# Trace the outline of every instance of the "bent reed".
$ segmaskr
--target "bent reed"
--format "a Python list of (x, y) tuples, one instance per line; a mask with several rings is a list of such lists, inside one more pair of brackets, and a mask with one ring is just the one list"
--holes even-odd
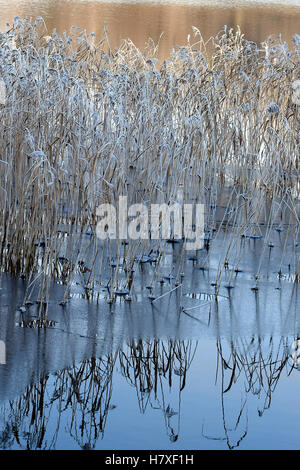
[[(240, 30), (234, 31), (225, 27), (216, 37), (205, 43), (198, 29), (193, 27), (194, 39), (188, 38), (187, 44), (172, 51), (169, 58), (160, 63), (157, 58), (159, 46), (150, 39), (142, 52), (129, 40), (124, 40), (117, 49), (112, 50), (106, 32), (101, 40), (75, 27), (60, 36), (54, 31), (50, 36), (42, 19), (32, 20), (16, 18), (8, 30), (0, 35), (0, 76), (6, 87), (6, 99), (1, 103), (0, 178), (1, 203), (0, 224), (0, 271), (26, 279), (28, 299), (33, 286), (39, 285), (41, 302), (49, 299), (52, 279), (66, 285), (66, 300), (76, 273), (85, 274), (85, 287), (89, 296), (101, 282), (107, 259), (96, 236), (96, 208), (103, 203), (117, 204), (120, 195), (128, 196), (128, 202), (152, 203), (161, 195), (164, 202), (171, 204), (177, 201), (180, 190), (185, 201), (193, 200), (205, 204), (205, 230), (208, 240), (226, 233), (215, 284), (221, 286), (223, 270), (230, 263), (236, 271), (241, 237), (264, 237), (266, 247), (270, 241), (270, 232), (276, 227), (280, 230), (285, 222), (288, 228), (285, 246), (293, 245), (294, 260), (293, 271), (295, 282), (299, 281), (300, 264), (297, 243), (299, 236), (299, 141), (300, 38), (296, 34), (292, 51), (280, 38), (270, 37), (260, 45), (246, 40)], [(137, 259), (150, 252), (150, 241), (140, 239), (139, 243), (106, 242), (107, 251), (115, 263), (111, 269), (110, 282), (112, 289), (131, 288), (133, 267)], [(156, 243), (156, 265), (163, 259), (165, 243)], [(126, 283), (120, 286), (120, 270), (125, 273)], [(152, 276), (160, 275), (158, 265)], [(217, 207), (223, 207), (221, 218)]]

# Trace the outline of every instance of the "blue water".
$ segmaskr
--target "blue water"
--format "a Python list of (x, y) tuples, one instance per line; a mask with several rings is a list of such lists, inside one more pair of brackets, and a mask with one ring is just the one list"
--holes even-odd
[[(30, 305), (24, 315), (18, 310), (24, 295), (25, 282), (3, 278), (0, 299), (0, 339), (6, 346), (6, 364), (0, 364), (0, 448), (19, 449), (255, 449), (298, 449), (300, 440), (298, 394), (300, 378), (293, 342), (299, 335), (299, 285), (290, 280), (287, 266), (282, 265), (283, 275), (279, 279), (275, 272), (276, 246), (267, 268), (272, 275), (262, 273), (259, 291), (253, 291), (254, 280), (249, 269), (242, 272), (233, 281), (233, 289), (222, 288), (217, 303), (214, 298), (211, 280), (215, 278), (214, 269), (202, 270), (186, 259), (184, 270), (186, 274), (182, 286), (151, 304), (145, 287), (137, 287), (131, 302), (120, 298), (112, 309), (104, 295), (98, 303), (81, 298), (79, 286), (75, 286), (65, 307), (58, 305), (61, 295), (60, 286), (54, 287), (49, 306), (48, 319), (55, 322), (51, 328), (21, 328), (21, 319), (35, 319), (37, 304)], [(247, 240), (246, 245), (250, 258), (244, 262), (254, 269), (257, 261), (255, 253), (263, 242)], [(148, 263), (137, 268), (143, 271), (142, 284), (146, 285), (153, 267)], [(161, 296), (174, 288), (174, 279), (159, 287)], [(176, 257), (176, 245), (169, 247), (165, 258), (172, 263)]]

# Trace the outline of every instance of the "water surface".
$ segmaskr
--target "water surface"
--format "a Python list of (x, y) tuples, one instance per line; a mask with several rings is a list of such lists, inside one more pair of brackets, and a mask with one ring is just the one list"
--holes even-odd
[[(266, 252), (258, 291), (254, 289), (255, 281), (253, 273), (257, 268), (264, 243), (263, 238), (246, 238), (243, 243), (244, 256), (239, 271), (233, 278), (229, 270), (224, 273), (224, 284), (216, 302), (212, 282), (216, 276), (218, 243), (210, 255), (210, 268), (202, 269), (201, 258), (206, 256), (205, 249), (196, 257), (187, 258), (183, 267), (185, 275), (177, 289), (170, 273), (180, 258), (180, 244), (169, 245), (162, 266), (163, 282), (156, 285), (156, 302), (149, 302), (147, 286), (155, 268), (152, 262), (136, 265), (136, 282), (131, 302), (121, 297), (112, 307), (107, 301), (108, 293), (103, 281), (100, 299), (86, 298), (84, 289), (74, 281), (66, 307), (59, 305), (64, 286), (54, 287), (47, 316), (54, 324), (47, 329), (34, 326), (38, 314), (37, 293), (33, 292), (32, 303), (26, 306), (26, 313), (19, 310), (24, 298), (25, 282), (3, 278), (0, 302), (0, 339), (6, 344), (6, 364), (0, 365), (0, 447), (4, 449), (196, 449), (298, 449), (300, 436), (299, 426), (300, 412), (296, 397), (300, 384), (300, 376), (295, 354), (294, 342), (300, 335), (299, 286), (289, 274), (290, 256), (286, 254), (280, 275), (277, 271), (283, 234), (274, 230), (272, 235), (274, 247)], [(225, 287), (230, 277), (232, 289)]]
[[(300, 376), (293, 344), (300, 335), (299, 286), (292, 274), (299, 252), (299, 245), (288, 245), (288, 227), (285, 223), (282, 230), (271, 229), (272, 248), (266, 245), (263, 230), (260, 237), (247, 236), (240, 242), (241, 260), (238, 273), (232, 265), (224, 269), (222, 288), (216, 301), (214, 284), (219, 268), (219, 257), (223, 244), (222, 239), (216, 240), (213, 250), (203, 249), (196, 255), (185, 259), (182, 269), (185, 274), (176, 290), (173, 272), (177, 273), (181, 244), (169, 244), (160, 272), (161, 282), (157, 281), (155, 287), (156, 302), (149, 302), (147, 286), (153, 277), (155, 263), (150, 261), (136, 265), (136, 281), (131, 301), (120, 297), (113, 306), (108, 303), (107, 280), (104, 276), (97, 301), (88, 296), (80, 276), (73, 283), (66, 306), (59, 305), (65, 289), (59, 285), (53, 286), (47, 317), (52, 323), (48, 328), (37, 328), (38, 307), (38, 292), (33, 292), (25, 311), (21, 311), (26, 287), (25, 282), (2, 277), (0, 295), (0, 340), (5, 346), (5, 358), (0, 357), (0, 449), (9, 449), (298, 449), (300, 440), (299, 420), (300, 414), (297, 398), (300, 382)], [(271, 33), (280, 34), (289, 42), (298, 31), (300, 8), (298, 2), (243, 3), (229, 2), (199, 2), (144, 2), (26, 1), (0, 1), (0, 27), (6, 29), (5, 23), (17, 15), (43, 16), (49, 31), (55, 28), (61, 33), (75, 24), (100, 34), (106, 20), (112, 44), (117, 45), (122, 38), (129, 37), (141, 48), (149, 36), (157, 41), (163, 31), (161, 57), (166, 56), (174, 45), (184, 43), (194, 24), (199, 28), (206, 39), (215, 34), (226, 24), (231, 27), (240, 26), (248, 39), (261, 42)], [(259, 289), (256, 289), (255, 275), (260, 272)]]
[(136, 2), (115, 1), (111, 2), (76, 0), (50, 0), (30, 1), (0, 0), (0, 28), (4, 30), (7, 21), (11, 21), (16, 16), (43, 16), (50, 32), (55, 28), (61, 33), (75, 25), (101, 36), (103, 32), (103, 25), (105, 21), (112, 46), (117, 46), (123, 38), (130, 38), (138, 47), (143, 48), (149, 37), (157, 43), (162, 32), (160, 56), (167, 57), (174, 46), (186, 44), (188, 34), (192, 35), (192, 26), (199, 28), (203, 36), (207, 40), (218, 33), (225, 25), (235, 28), (239, 25), (248, 40), (260, 42), (265, 40), (271, 33), (277, 35), (281, 33), (284, 40), (291, 42), (294, 34), (299, 32), (300, 5), (298, 1), (269, 1), (265, 2), (251, 1), (180, 1), (158, 1), (154, 3), (148, 1)]

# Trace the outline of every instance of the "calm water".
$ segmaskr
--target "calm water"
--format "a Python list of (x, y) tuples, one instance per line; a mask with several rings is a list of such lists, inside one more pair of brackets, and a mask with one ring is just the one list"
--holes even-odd
[(75, 1), (63, 0), (25, 0), (21, 1), (9, 0), (0, 0), (0, 28), (4, 30), (7, 21), (11, 21), (16, 16), (42, 16), (45, 20), (50, 32), (55, 28), (61, 33), (73, 25), (84, 28), (89, 32), (93, 31), (100, 35), (103, 31), (103, 25), (106, 21), (112, 45), (117, 46), (122, 38), (130, 38), (138, 47), (143, 48), (146, 40), (150, 37), (155, 41), (159, 40), (160, 34), (164, 33), (161, 42), (161, 57), (167, 56), (174, 45), (182, 45), (186, 42), (188, 34), (192, 34), (192, 26), (198, 27), (201, 31), (204, 38), (208, 39), (218, 33), (226, 23), (230, 27), (240, 26), (247, 39), (259, 42), (265, 40), (268, 35), (282, 33), (282, 37), (290, 42), (294, 33), (299, 33), (300, 4), (299, 0), (292, 0), (260, 2), (256, 0), (240, 2), (230, 0), (222, 1), (189, 0), (175, 1), (158, 1), (154, 4), (148, 1), (136, 2), (115, 1), (109, 2), (79, 0)]
[[(200, 251), (197, 258), (186, 259), (183, 267), (185, 276), (180, 287), (153, 303), (148, 300), (147, 286), (153, 275), (156, 263), (148, 262), (136, 266), (136, 283), (131, 303), (121, 298), (112, 308), (107, 302), (108, 294), (104, 281), (99, 302), (86, 300), (83, 288), (74, 281), (67, 306), (61, 308), (62, 286), (56, 286), (51, 297), (48, 319), (56, 323), (46, 330), (32, 327), (37, 317), (36, 292), (32, 296), (33, 303), (24, 314), (19, 309), (24, 297), (24, 283), (3, 278), (0, 300), (0, 338), (5, 347), (6, 364), (0, 365), (0, 447), (4, 449), (223, 449), (298, 449), (300, 440), (300, 409), (297, 399), (300, 382), (300, 373), (295, 359), (293, 341), (300, 336), (299, 286), (289, 274), (289, 265), (294, 253), (286, 254), (281, 273), (277, 274), (285, 234), (274, 230), (272, 237), (274, 247), (266, 252), (258, 291), (252, 290), (255, 283), (253, 273), (257, 269), (264, 239), (245, 239), (241, 247), (243, 258), (240, 271), (231, 281), (232, 290), (223, 286), (216, 304), (212, 282), (216, 277), (218, 251), (222, 242), (215, 241), (215, 248), (210, 254), (211, 268), (202, 270), (201, 259), (207, 255), (206, 250)], [(180, 258), (181, 244), (168, 246), (162, 268), (165, 283), (157, 286), (157, 296), (174, 289), (174, 279), (169, 274)], [(224, 285), (231, 273), (225, 271)]]
[[(266, 251), (260, 291), (252, 290), (255, 283), (253, 272), (257, 271), (264, 240), (245, 239), (242, 270), (230, 282), (234, 289), (223, 288), (217, 304), (214, 300), (212, 281), (216, 279), (217, 255), (210, 252), (210, 270), (201, 269), (201, 259), (186, 259), (183, 269), (186, 274), (181, 287), (152, 304), (147, 299), (147, 285), (153, 274), (154, 265), (148, 262), (137, 267), (140, 284), (133, 294), (133, 302), (119, 301), (112, 311), (107, 302), (107, 292), (104, 286), (99, 303), (86, 300), (84, 291), (74, 284), (67, 307), (59, 306), (62, 294), (58, 285), (53, 291), (48, 318), (56, 323), (48, 329), (31, 328), (37, 316), (37, 305), (33, 302), (24, 314), (18, 310), (23, 301), (25, 287), (22, 281), (2, 279), (0, 298), (0, 449), (7, 449), (168, 449), (300, 449), (300, 409), (297, 398), (300, 384), (300, 372), (295, 362), (293, 343), (300, 334), (299, 284), (295, 284), (289, 270), (299, 246), (282, 260), (284, 234), (273, 231), (274, 249)], [(300, 2), (271, 3), (232, 7), (236, 2), (224, 2), (222, 7), (207, 7), (204, 2), (193, 2), (189, 5), (167, 4), (69, 1), (0, 1), (0, 27), (17, 15), (43, 16), (50, 32), (55, 27), (60, 33), (74, 24), (100, 34), (105, 20), (114, 46), (123, 38), (128, 36), (141, 48), (148, 36), (156, 40), (163, 31), (161, 55), (166, 56), (174, 45), (184, 43), (192, 25), (199, 27), (206, 39), (217, 33), (225, 24), (232, 26), (240, 25), (249, 40), (262, 41), (271, 33), (282, 33), (284, 39), (291, 41), (293, 34), (299, 33)], [(170, 273), (180, 258), (179, 247), (170, 245), (163, 264), (164, 284), (159, 287), (162, 295), (175, 287)], [(278, 264), (283, 271), (278, 276)]]

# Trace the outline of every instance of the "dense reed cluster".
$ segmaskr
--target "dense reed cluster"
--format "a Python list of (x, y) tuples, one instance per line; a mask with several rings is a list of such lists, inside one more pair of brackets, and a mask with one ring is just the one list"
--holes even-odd
[[(285, 226), (288, 244), (293, 243), (295, 281), (299, 280), (299, 252), (296, 248), (299, 232), (299, 148), (300, 112), (299, 108), (300, 40), (296, 35), (292, 51), (280, 38), (269, 37), (261, 46), (246, 40), (240, 31), (224, 30), (207, 44), (195, 27), (194, 40), (177, 49), (162, 64), (157, 61), (158, 45), (149, 40), (144, 51), (139, 51), (129, 39), (112, 51), (106, 32), (100, 41), (76, 28), (62, 35), (47, 32), (42, 18), (34, 22), (17, 18), (0, 37), (0, 77), (5, 86), (5, 98), (0, 105), (0, 181), (1, 201), (0, 224), (0, 265), (2, 272), (26, 278), (29, 289), (39, 281), (41, 299), (48, 299), (51, 279), (65, 283), (67, 293), (77, 272), (85, 273), (85, 284), (90, 292), (102, 282), (101, 274), (112, 258), (125, 274), (124, 286), (130, 291), (134, 262), (150, 252), (150, 241), (142, 240), (125, 244), (117, 241), (113, 251), (107, 241), (106, 252), (96, 236), (97, 208), (102, 203), (117, 204), (120, 195), (128, 196), (128, 201), (149, 204), (158, 200), (171, 204), (177, 201), (180, 191), (185, 201), (197, 201), (205, 204), (205, 232), (208, 239), (226, 232), (221, 265), (228, 263), (237, 251), (242, 236), (263, 236), (267, 245), (270, 241), (270, 231)], [(156, 242), (156, 263), (163, 257), (164, 243)], [(111, 276), (111, 287), (120, 288), (117, 268)], [(216, 283), (223, 278), (219, 270)], [(221, 218), (218, 207), (223, 207)]]

